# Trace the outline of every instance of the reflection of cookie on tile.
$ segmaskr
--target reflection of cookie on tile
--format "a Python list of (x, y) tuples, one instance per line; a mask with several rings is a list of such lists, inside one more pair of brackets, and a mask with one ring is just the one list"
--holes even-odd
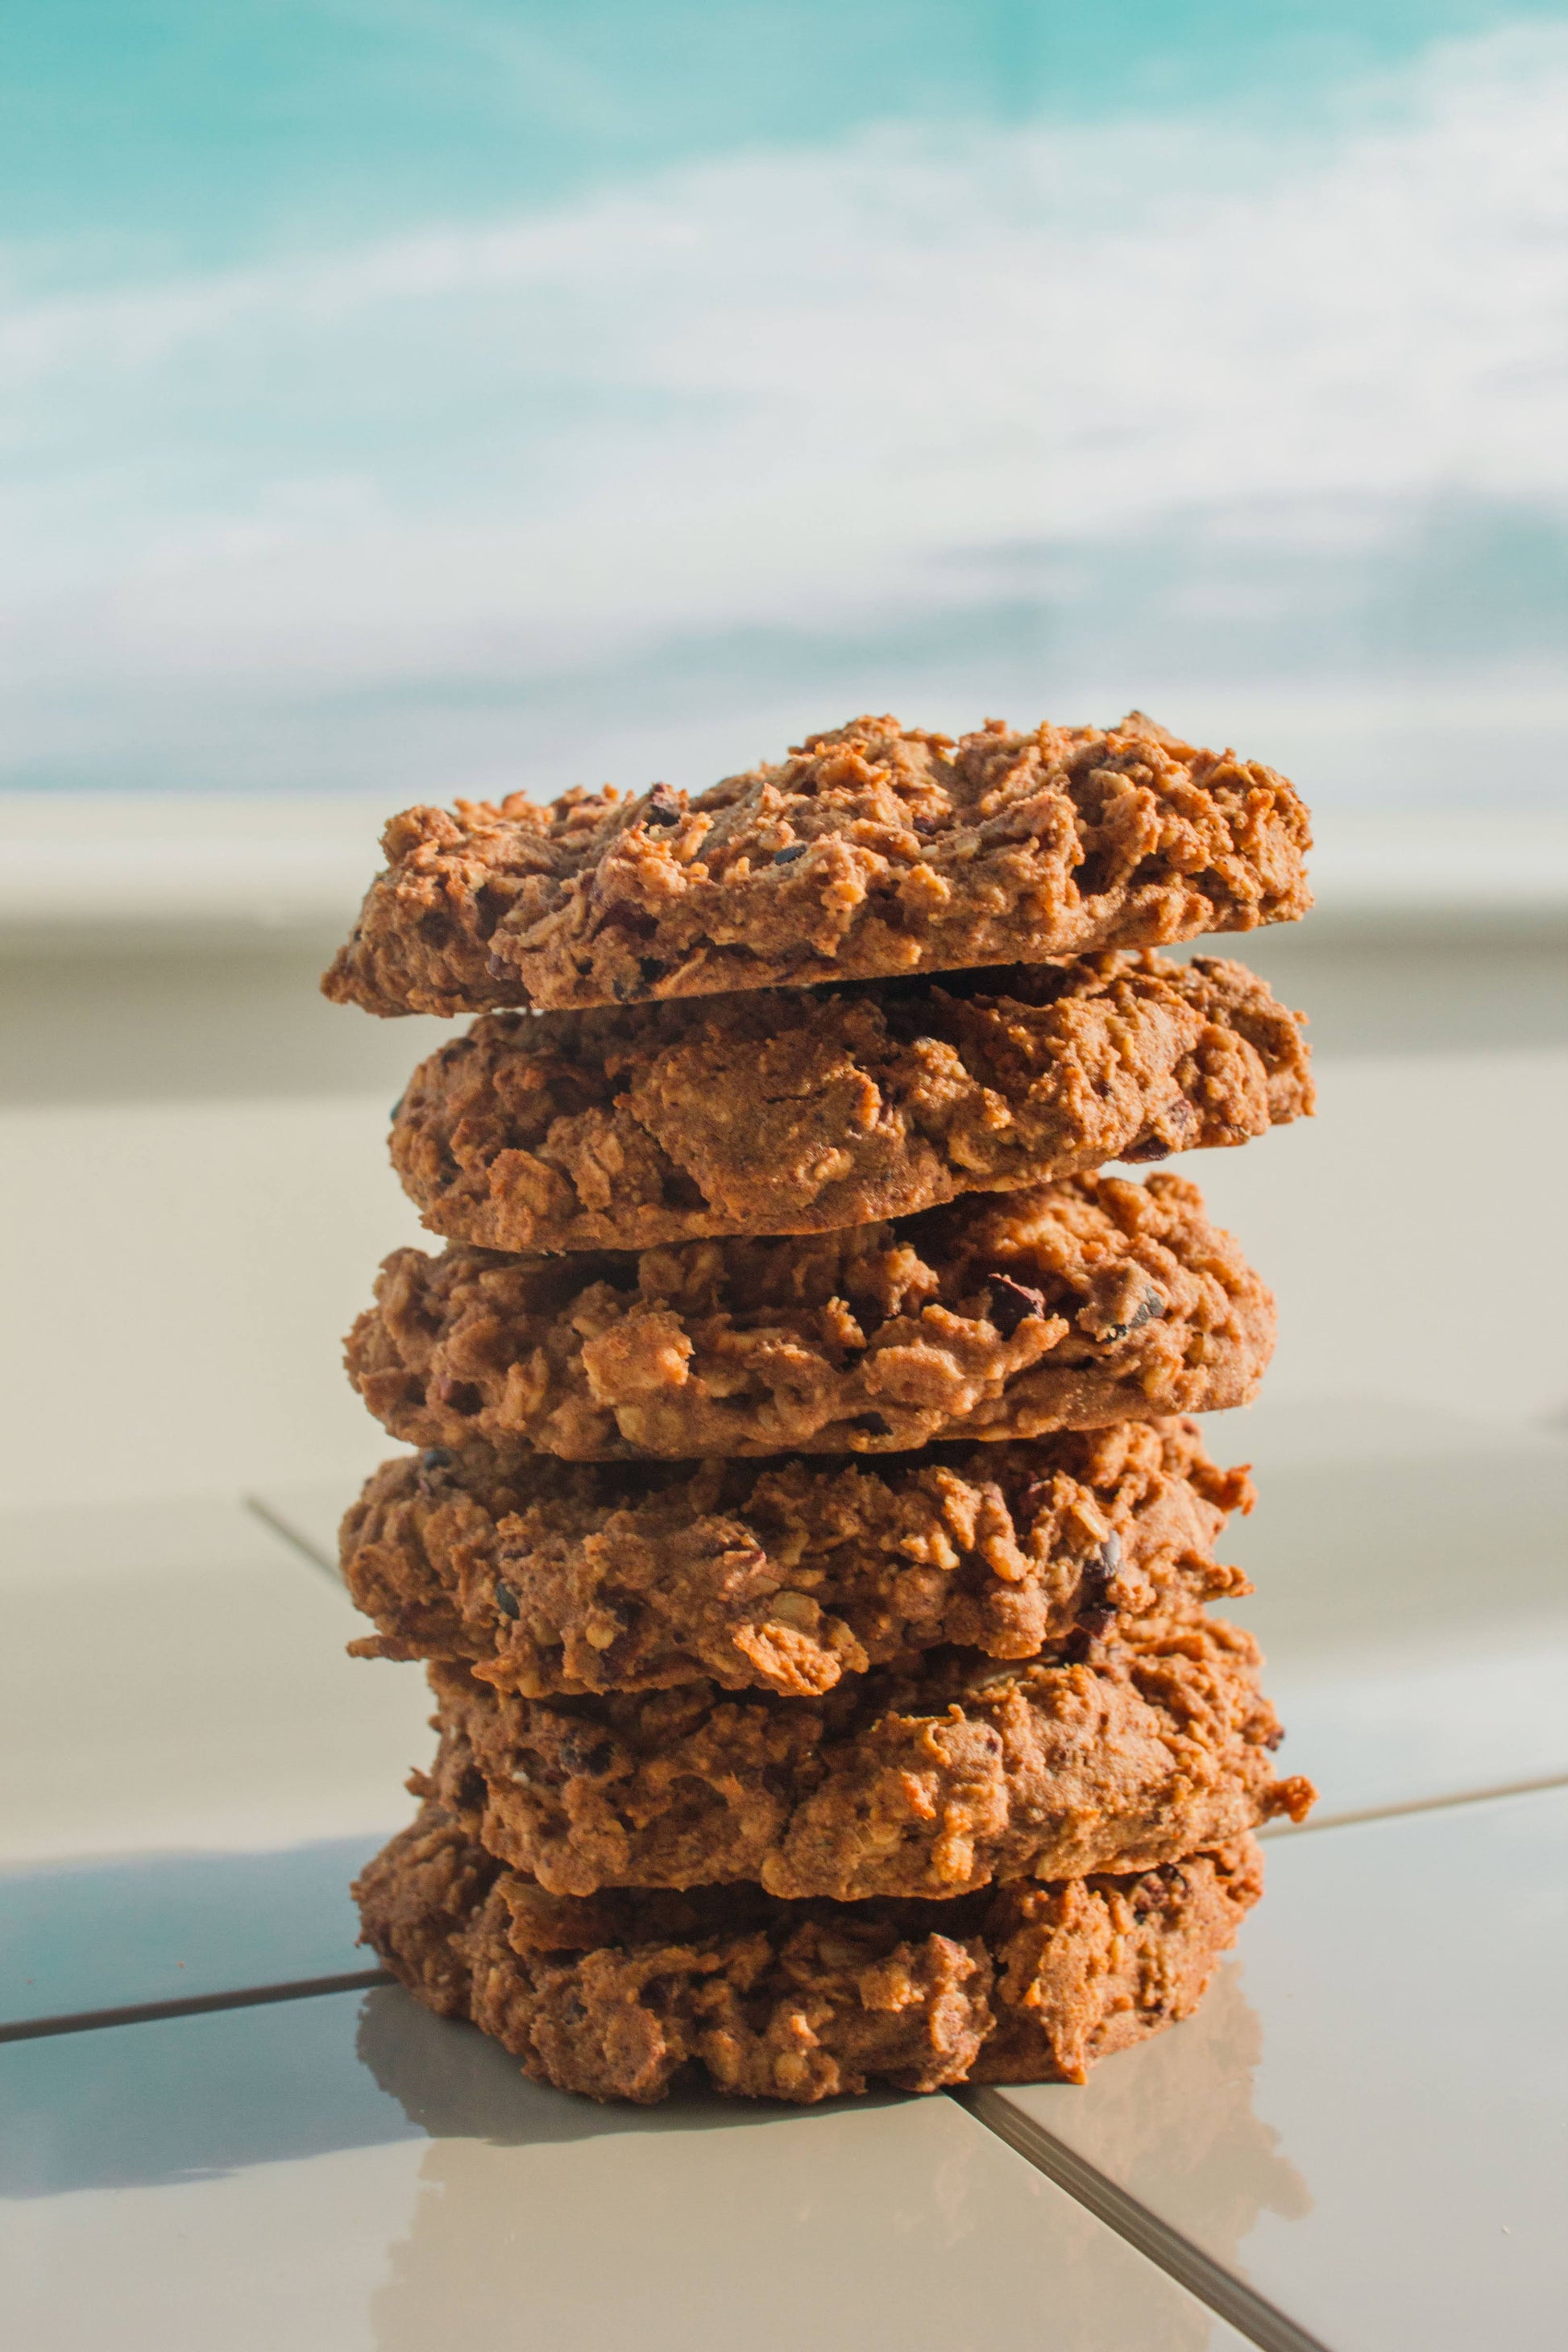
[(1241, 1405), (1253, 1396), (1273, 1345), (1273, 1301), (1230, 1237), (1208, 1223), (1195, 1186), (1159, 1173), (1142, 1183), (1086, 1176), (1003, 1195), (974, 1195), (912, 1219), (808, 1237), (717, 1241), (568, 1257), (510, 1256), (453, 1245), (438, 1259), (408, 1248), (393, 1253), (346, 1346), (349, 1375), (392, 1434), (425, 1446), (516, 1441), (575, 1459), (910, 1450), (939, 1437), (1006, 1438)]
[(1187, 2212), (1203, 2211), (1205, 2248), (1238, 2273), (1246, 2270), (1245, 2250), (1264, 2212), (1298, 2221), (1312, 2210), (1313, 2196), (1267, 2116), (1270, 2109), (1262, 2023), (1247, 1997), (1245, 1958), (1221, 1966), (1183, 2032), (1166, 2037), (1137, 2069), (1114, 2069), (1098, 2083), (1092, 2144), (1097, 2169), (1113, 2179), (1142, 2178), (1175, 2186)]
[(779, 1896), (954, 1895), (1002, 1878), (1144, 1869), (1237, 1835), (1283, 1811), (1301, 1818), (1313, 1796), (1305, 1780), (1275, 1779), (1279, 1721), (1257, 1687), (1257, 1649), (1247, 1634), (1192, 1612), (1133, 1624), (1103, 1644), (1079, 1634), (1061, 1655), (1001, 1664), (960, 1651), (926, 1654), (917, 1670), (849, 1677), (821, 1698), (729, 1696), (705, 1681), (650, 1693), (540, 1701), (494, 1690), (458, 1664), (429, 1668), (443, 1738), (431, 1788), (488, 1849), (553, 1891), (587, 1895), (606, 1885), (680, 1887), (749, 1878)]
[(1239, 963), (1203, 959), (1184, 966), (1152, 956), (1110, 955), (1067, 965), (1020, 965), (840, 990), (745, 994), (576, 1013), (490, 1015), (417, 1069), (395, 1115), (391, 1152), (402, 1181), (434, 1232), (501, 1251), (632, 1247), (708, 1235), (818, 1232), (917, 1212), (963, 1193), (1008, 1189), (1195, 1147), (1236, 1145), (1312, 1108), (1301, 1023)]
[(1211, 1548), (1230, 1510), (1251, 1506), (1245, 1473), (1218, 1471), (1205, 1456), (1194, 1423), (1173, 1421), (843, 1463), (817, 1456), (696, 1464), (587, 1465), (482, 1445), (397, 1457), (376, 1472), (342, 1523), (341, 1561), (351, 1594), (381, 1632), (353, 1647), (360, 1654), (468, 1661), (494, 1685), (532, 1696), (658, 1688), (706, 1676), (721, 1686), (807, 1696), (900, 1654), (957, 1643), (1001, 1658), (1026, 1658), (1081, 1628), (1103, 1637), (1114, 1619), (1247, 1590), (1240, 1571), (1215, 1564)]
[(955, 742), (871, 717), (812, 737), (784, 761), (726, 779), (692, 800), (662, 785), (635, 799), (574, 793), (544, 808), (523, 798), (409, 810), (391, 822), (383, 838), (388, 866), (373, 883), (354, 930), (322, 984), (329, 995), (384, 1013), (455, 1013), (505, 1005), (577, 1007), (1067, 957), (1103, 949), (1155, 945), (1297, 918), (1307, 909), (1308, 814), (1289, 782), (1264, 766), (1187, 746), (1135, 713), (1110, 730), (1042, 728), (1019, 735), (995, 721)]
[(445, 2017), (468, 2017), (520, 2059), (528, 2075), (601, 2099), (660, 2100), (677, 2077), (704, 2079), (726, 2093), (805, 2103), (865, 2090), (872, 2078), (921, 2092), (961, 2082), (1081, 2081), (1089, 2066), (1189, 2013), (1262, 1885), (1258, 1848), (1249, 1837), (1135, 1875), (1004, 1885), (951, 1902), (779, 1903), (745, 1885), (680, 1894), (621, 1891), (587, 1900), (553, 1896), (486, 1856), (440, 1807), (429, 1805), (364, 1871), (355, 1888), (367, 1940), (415, 1996)]

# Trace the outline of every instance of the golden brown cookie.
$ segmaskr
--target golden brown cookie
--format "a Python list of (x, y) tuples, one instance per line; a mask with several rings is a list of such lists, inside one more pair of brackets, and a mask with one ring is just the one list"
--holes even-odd
[(1250, 1837), (1133, 1875), (1005, 1885), (951, 1902), (783, 1903), (742, 1885), (676, 1895), (620, 1891), (584, 1901), (548, 1895), (526, 1877), (499, 1867), (441, 1808), (428, 1804), (356, 1882), (364, 1937), (415, 1997), (444, 2017), (468, 2017), (520, 2059), (528, 2076), (599, 2099), (661, 2100), (676, 2080), (704, 2080), (725, 2094), (805, 2103), (865, 2091), (873, 2078), (923, 2093), (961, 2082), (1082, 2081), (1090, 2064), (1189, 2014), (1261, 1888), (1260, 1854)]
[(682, 1886), (748, 1879), (784, 1897), (954, 1896), (1003, 1878), (1141, 1870), (1237, 1835), (1282, 1811), (1300, 1819), (1312, 1798), (1308, 1782), (1274, 1777), (1279, 1721), (1257, 1686), (1257, 1648), (1247, 1634), (1191, 1611), (1163, 1620), (1134, 1620), (1104, 1643), (1083, 1636), (1034, 1661), (996, 1664), (964, 1652), (923, 1653), (915, 1670), (848, 1677), (822, 1697), (730, 1696), (707, 1681), (649, 1693), (542, 1701), (496, 1690), (457, 1664), (429, 1667), (443, 1738), (429, 1788), (488, 1849), (553, 1892), (587, 1895), (605, 1886)]
[(663, 784), (634, 799), (574, 792), (544, 809), (523, 798), (411, 809), (391, 822), (383, 839), (388, 866), (373, 883), (353, 932), (322, 983), (327, 994), (384, 1014), (479, 1011), (504, 1005), (580, 1007), (1069, 957), (1102, 949), (1157, 945), (1296, 918), (1307, 910), (1308, 813), (1288, 782), (1266, 767), (1185, 744), (1135, 712), (1111, 729), (1042, 727), (1019, 734), (995, 720), (957, 740), (868, 717), (808, 738), (787, 760), (726, 779), (693, 799)]
[(1208, 1223), (1195, 1186), (1159, 1173), (1141, 1183), (1089, 1175), (1002, 1195), (974, 1195), (914, 1218), (816, 1236), (689, 1243), (622, 1254), (505, 1255), (453, 1244), (439, 1259), (405, 1248), (384, 1261), (373, 1309), (360, 1318), (347, 1341), (347, 1369), (367, 1404), (395, 1436), (424, 1446), (518, 1442), (572, 1459), (910, 1451), (938, 1437), (999, 1439), (1240, 1405), (1254, 1394), (1273, 1346), (1274, 1302), (1231, 1238)]
[(1064, 965), (1021, 965), (841, 989), (753, 993), (572, 1013), (490, 1015), (421, 1065), (393, 1117), (393, 1162), (428, 1228), (451, 1238), (505, 1251), (626, 1248), (712, 1235), (805, 1234), (905, 1215), (973, 1191), (1003, 1191), (1095, 1169), (1112, 1160), (1148, 1161), (1190, 1148), (1236, 1145), (1312, 1109), (1302, 1022), (1237, 962), (1111, 954)]
[(919, 1454), (844, 1463), (811, 1456), (695, 1464), (579, 1465), (479, 1444), (395, 1458), (376, 1472), (343, 1520), (340, 1557), (350, 1593), (381, 1633), (353, 1646), (357, 1654), (467, 1662), (495, 1686), (533, 1696), (660, 1688), (705, 1677), (724, 1688), (819, 1696), (847, 1675), (953, 1643), (1001, 1658), (1025, 1658), (1081, 1629), (1104, 1636), (1115, 1619), (1248, 1590), (1241, 1571), (1215, 1563), (1211, 1547), (1230, 1511), (1252, 1506), (1246, 1473), (1220, 1471), (1205, 1456), (1194, 1423), (1171, 1420), (1026, 1442), (936, 1446)]

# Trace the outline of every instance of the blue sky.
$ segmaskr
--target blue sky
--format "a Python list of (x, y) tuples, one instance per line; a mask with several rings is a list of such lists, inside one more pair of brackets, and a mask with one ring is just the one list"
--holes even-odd
[(1556, 7), (1458, 0), (1097, 0), (1093, 6), (1009, 0), (555, 0), (548, 5), (460, 0), (10, 0), (0, 106), (0, 208), (10, 236), (60, 270), (234, 262), (332, 237), (370, 237), (432, 217), (479, 219), (631, 181), (693, 157), (780, 142), (820, 146), (868, 123), (1113, 120), (1129, 112), (1230, 109), (1291, 131), (1361, 77), (1406, 62), (1434, 42), (1560, 16)]
[[(867, 706), (935, 723), (1110, 716), (1131, 702), (1300, 770), (1318, 798), (1376, 806), (1550, 800), (1568, 699), (1568, 436), (1563, 430), (1568, 307), (1568, 14), (1462, 4), (1286, 6), (756, 5), (120, 5), (12, 0), (0, 110), (0, 604), (5, 783), (17, 788), (369, 790), (392, 797), (670, 774), (694, 783)], [(1541, 748), (1498, 769), (1499, 719)]]

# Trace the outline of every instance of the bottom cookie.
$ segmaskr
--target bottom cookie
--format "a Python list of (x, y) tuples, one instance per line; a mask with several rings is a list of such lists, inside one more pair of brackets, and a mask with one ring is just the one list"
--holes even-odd
[(492, 1860), (441, 1807), (429, 1802), (355, 1882), (363, 1937), (411, 1993), (440, 2015), (468, 2018), (519, 2058), (528, 2076), (597, 2098), (657, 2103), (683, 2074), (731, 2095), (806, 2103), (865, 2090), (872, 2079), (926, 2093), (962, 2082), (1082, 2081), (1090, 2064), (1190, 2013), (1262, 1885), (1259, 1851), (1250, 1836), (1134, 1876), (1001, 1884), (953, 1900), (780, 1901), (748, 1885), (557, 1896)]

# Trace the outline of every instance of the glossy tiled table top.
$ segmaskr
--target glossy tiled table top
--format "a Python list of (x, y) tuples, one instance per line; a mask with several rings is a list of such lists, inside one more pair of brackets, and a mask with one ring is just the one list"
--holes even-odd
[[(1562, 1375), (1542, 1232), (1554, 1230), (1560, 1059), (1426, 1050), (1327, 1064), (1323, 1120), (1193, 1169), (1280, 1294), (1285, 1341), (1260, 1407), (1210, 1423), (1216, 1456), (1257, 1461), (1263, 1503), (1227, 1544), (1260, 1583), (1250, 1603), (1290, 1738), (1282, 1760), (1321, 1781), (1325, 1818), (1436, 1803), (1442, 1810), (1271, 1839), (1272, 1890), (1197, 2018), (1073, 2091), (874, 2105), (806, 2116), (693, 2105), (608, 2116), (524, 2084), (500, 2053), (423, 2016), (392, 1988), (0, 2044), (6, 2322), (26, 2347), (387, 2346), (666, 2343), (1195, 2346), (1236, 2341), (1191, 2286), (1270, 2347), (1534, 2345), (1563, 2307), (1540, 2261), (1533, 2217), (1562, 2161), (1537, 2107), (1555, 1990), (1543, 1811), (1447, 1801), (1568, 1771), (1561, 1704), (1561, 1447), (1546, 1431)], [(342, 1387), (331, 1346), (407, 1216), (384, 1168), (382, 1095), (357, 1100), (45, 1108), (0, 1119), (20, 1213), (6, 1295), (33, 1338), (3, 1419), (19, 1496), (0, 1587), (0, 2025), (256, 1989), (363, 1967), (344, 1889), (360, 1856), (406, 1813), (403, 1774), (429, 1751), (418, 1672), (342, 1656), (359, 1624), (331, 1573), (334, 1522), (367, 1463), (388, 1449)], [(89, 1444), (58, 1405), (89, 1315), (115, 1416)], [(77, 1507), (65, 1497), (173, 1491), (198, 1475), (228, 1501)], [(95, 1232), (100, 1254), (39, 1253), (37, 1234)], [(1515, 1151), (1502, 1219), (1495, 1133)], [(1374, 1285), (1378, 1318), (1347, 1314)]]
[[(1284, 1834), (1269, 1843), (1270, 1893), (1194, 2021), (1100, 2069), (1085, 2091), (1047, 2088), (791, 2116), (692, 2101), (648, 2115), (603, 2114), (524, 2084), (499, 2051), (418, 2012), (395, 1987), (75, 2032), (0, 2046), (0, 2155), (8, 2277), (19, 2281), (30, 2346), (268, 2344), (300, 2312), (326, 2347), (438, 2345), (455, 2310), (505, 2340), (580, 2343), (704, 2341), (726, 2315), (752, 2342), (898, 2340), (982, 2343), (1217, 2345), (1238, 2341), (1191, 2286), (1272, 2347), (1467, 2347), (1495, 2312), (1511, 2347), (1552, 2340), (1550, 2202), (1568, 2183), (1551, 2105), (1568, 1791)], [(106, 1738), (121, 1706), (120, 1771), (84, 1777), (66, 1815), (99, 1856), (15, 1871), (4, 1882), (0, 2022), (275, 1984), (363, 1966), (343, 1888), (379, 1824), (351, 1831), (363, 1791), (342, 1743), (402, 1742), (376, 1792), (384, 1815), (401, 1817), (400, 1767), (423, 1748), (423, 1698), (400, 1670), (342, 1660), (353, 1614), (304, 1544), (325, 1539), (325, 1498), (282, 1491), (268, 1505), (298, 1538), (235, 1510), (126, 1516), (112, 1570), (94, 1519), (59, 1520), (49, 1549), (61, 1614), (88, 1596), (98, 1632), (81, 1649)], [(1267, 1580), (1258, 1604), (1300, 1761), (1341, 1811), (1444, 1799), (1466, 1772), (1518, 1770), (1552, 1641), (1557, 1454), (1534, 1440), (1467, 1449), (1429, 1416), (1258, 1413), (1249, 1430), (1274, 1508), (1273, 1555), (1244, 1548), (1270, 1526), (1264, 1509), (1236, 1547)], [(162, 1786), (180, 1641), (195, 1636), (213, 1703), (193, 1710), (198, 1835), (182, 1853), (125, 1851)], [(245, 1850), (258, 1756), (289, 1727), (315, 1761), (306, 1828), (336, 1812), (343, 1833)], [(135, 1732), (148, 1659), (106, 1634), (144, 1601), (171, 1633), (158, 1710)], [(264, 1606), (275, 1633), (237, 1682), (210, 1664)], [(23, 1690), (13, 1728), (41, 1774), (52, 1712)], [(1351, 1738), (1344, 1692), (1360, 1671), (1376, 1740)], [(1507, 1615), (1474, 1570), (1501, 1555), (1510, 1564)], [(41, 1607), (37, 1579), (15, 1569), (0, 1607)], [(1445, 1674), (1458, 1697), (1446, 1749), (1431, 1701)], [(1317, 1577), (1305, 1577), (1307, 1529), (1326, 1530)], [(413, 1705), (375, 1725), (380, 1686)], [(289, 1817), (287, 1772), (269, 1795)]]
[(1266, 1654), (1266, 1684), (1288, 1729), (1285, 1757), (1320, 1784), (1318, 1821), (1568, 1776), (1568, 1714), (1560, 1696), (1568, 1681), (1568, 1447), (1545, 1433), (1510, 1432), (1456, 1416), (1343, 1406), (1318, 1416), (1264, 1404), (1252, 1415), (1225, 1416), (1212, 1441), (1222, 1458), (1252, 1454), (1260, 1494), (1256, 1513), (1228, 1528), (1221, 1549), (1251, 1574), (1258, 1591), (1228, 1612), (1257, 1633)]
[(193, 1503), (6, 1515), (0, 1575), (0, 2022), (363, 1969), (346, 1885), (358, 1864), (408, 1812), (404, 1777), (428, 1755), (427, 1697), (417, 1668), (371, 1669), (343, 1654), (362, 1624), (341, 1589), (239, 1505)]
[(1004, 2128), (1042, 2133), (1336, 2352), (1465, 2352), (1487, 2343), (1533, 2352), (1560, 2345), (1568, 2273), (1562, 2221), (1568, 2188), (1568, 2050), (1563, 1988), (1568, 1981), (1568, 1789), (1285, 1837), (1270, 1844), (1268, 1895), (1193, 2022), (1103, 2067), (1082, 2091), (1047, 2085), (979, 2095), (978, 2105)]
[(365, 1972), (378, 1964), (357, 1942), (360, 1923), (349, 1893), (350, 1883), (384, 1840), (374, 1832), (253, 1853), (147, 1853), (101, 1863), (0, 1871), (0, 2034), (22, 2021), (183, 2001)]
[(0, 1521), (0, 1864), (160, 1849), (261, 1848), (382, 1827), (400, 1815), (400, 1779), (427, 1751), (426, 1689), (417, 1669), (373, 1672), (343, 1654), (363, 1625), (336, 1581), (303, 1571), (297, 1551), (237, 1504), (192, 1502), (6, 1514)]
[(652, 2111), (600, 2108), (528, 2085), (504, 2054), (467, 2028), (433, 2021), (394, 1988), (73, 2034), (0, 2048), (0, 2229), (14, 2340), (32, 2352), (167, 2352), (170, 2347), (266, 2352), (293, 2339), (324, 2352), (444, 2352), (457, 2343), (597, 2352), (629, 2343), (665, 2352), (722, 2345), (846, 2352), (888, 2343), (921, 2352), (1026, 2344), (1043, 2352), (1237, 2352), (1243, 2338), (948, 2098), (880, 2101), (799, 2113), (698, 2099)]

